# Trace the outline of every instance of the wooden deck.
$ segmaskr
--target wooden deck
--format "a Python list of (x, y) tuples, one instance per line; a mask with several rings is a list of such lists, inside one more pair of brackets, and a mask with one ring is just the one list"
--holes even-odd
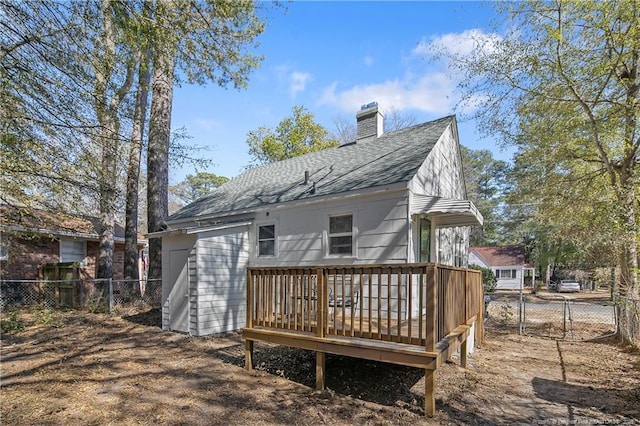
[(466, 366), (467, 342), (475, 323), (475, 343), (483, 340), (482, 318), (483, 300), (481, 277), (480, 272), (433, 264), (403, 264), (399, 265), (370, 265), (291, 268), (249, 268), (247, 275), (247, 327), (242, 331), (246, 342), (246, 369), (253, 369), (253, 341), (258, 340), (316, 351), (316, 388), (324, 389), (324, 362), (326, 353), (343, 355), (416, 367), (425, 369), (425, 413), (432, 416), (435, 411), (434, 384), (434, 371), (459, 348), (461, 353), (461, 366)]

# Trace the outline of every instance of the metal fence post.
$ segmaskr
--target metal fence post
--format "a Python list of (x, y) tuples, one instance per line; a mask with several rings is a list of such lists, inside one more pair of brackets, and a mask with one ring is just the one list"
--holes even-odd
[(112, 314), (113, 312), (114, 303), (113, 296), (113, 291), (112, 278), (109, 278), (108, 281), (109, 301), (109, 314)]
[(563, 302), (563, 340), (566, 336), (566, 322), (567, 306), (567, 302), (566, 297)]

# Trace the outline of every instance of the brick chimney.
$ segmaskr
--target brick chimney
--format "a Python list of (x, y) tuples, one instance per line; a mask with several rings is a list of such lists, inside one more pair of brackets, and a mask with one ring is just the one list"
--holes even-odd
[(357, 122), (357, 130), (356, 141), (374, 137), (380, 137), (383, 133), (383, 115), (379, 110), (377, 102), (372, 102), (362, 106), (360, 111), (356, 114)]

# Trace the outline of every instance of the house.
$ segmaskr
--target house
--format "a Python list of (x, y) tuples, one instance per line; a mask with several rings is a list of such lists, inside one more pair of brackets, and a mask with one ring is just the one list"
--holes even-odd
[(532, 267), (525, 262), (525, 251), (524, 246), (514, 245), (509, 246), (487, 247), (469, 247), (469, 265), (476, 265), (493, 270), (497, 278), (496, 289), (501, 289), (520, 290), (524, 285), (525, 276), (531, 277), (531, 273)]
[[(93, 217), (70, 215), (42, 210), (2, 205), (0, 209), (0, 279), (5, 280), (33, 280), (40, 279), (43, 265), (54, 263), (78, 262), (79, 266), (80, 278), (93, 280), (96, 276), (96, 268), (99, 249), (99, 230), (98, 219)], [(113, 279), (121, 281), (124, 277), (124, 228), (116, 223), (114, 233), (115, 245), (113, 267), (114, 271)], [(141, 253), (147, 242), (140, 236), (138, 240), (138, 248)]]
[(467, 200), (455, 116), (450, 116), (386, 134), (382, 130), (383, 115), (375, 102), (363, 107), (357, 114), (357, 139), (351, 143), (249, 170), (216, 189), (208, 196), (198, 200), (168, 217), (166, 230), (148, 236), (162, 238), (163, 302), (163, 328), (199, 335), (225, 332), (242, 328), (246, 323), (247, 267), (278, 266), (384, 264), (422, 262), (437, 262), (448, 265), (466, 266), (469, 226), (482, 226), (482, 217), (474, 205)]

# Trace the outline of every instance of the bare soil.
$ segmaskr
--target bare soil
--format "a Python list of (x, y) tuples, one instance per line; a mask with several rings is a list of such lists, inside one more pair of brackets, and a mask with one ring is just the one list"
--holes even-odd
[(314, 391), (315, 355), (311, 352), (256, 343), (256, 372), (244, 370), (244, 343), (240, 335), (199, 338), (160, 330), (160, 313), (156, 310), (135, 315), (113, 316), (74, 312), (26, 312), (10, 319), (17, 330), (1, 337), (0, 424), (25, 425), (37, 424), (128, 425), (155, 424), (178, 425), (381, 424), (406, 425), (531, 424), (640, 424), (640, 352), (609, 339), (576, 343), (523, 336), (489, 322), (485, 343), (469, 357), (469, 369), (461, 369), (455, 359), (436, 371), (436, 417), (424, 418), (424, 379), (422, 370), (338, 356), (327, 355), (327, 391)]

